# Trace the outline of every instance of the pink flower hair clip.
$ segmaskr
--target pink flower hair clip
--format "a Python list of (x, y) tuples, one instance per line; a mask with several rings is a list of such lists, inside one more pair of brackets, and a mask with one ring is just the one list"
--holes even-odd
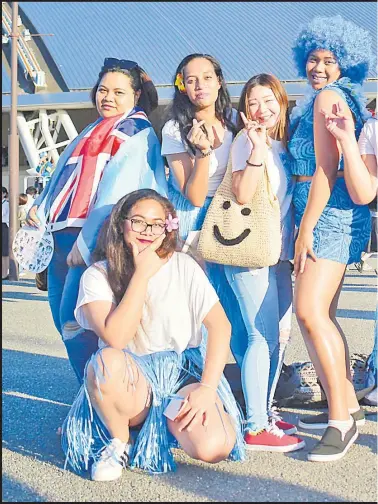
[(165, 222), (166, 226), (166, 230), (169, 232), (174, 231), (172, 230), (177, 230), (179, 226), (179, 221), (178, 217), (173, 218), (171, 214), (169, 214), (168, 217)]

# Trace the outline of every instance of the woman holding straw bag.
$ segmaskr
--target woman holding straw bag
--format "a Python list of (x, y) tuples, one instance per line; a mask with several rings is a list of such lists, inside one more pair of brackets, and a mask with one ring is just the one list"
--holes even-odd
[[(275, 412), (272, 406), (274, 394), (282, 364), (284, 351), (290, 335), (292, 311), (292, 298), (291, 265), (289, 260), (293, 258), (294, 246), (294, 224), (291, 200), (294, 186), (290, 172), (290, 162), (286, 151), (288, 120), (288, 100), (284, 88), (276, 77), (266, 74), (260, 74), (250, 78), (243, 89), (239, 104), (239, 132), (231, 148), (232, 178), (232, 191), (238, 203), (244, 206), (252, 201), (262, 177), (267, 176), (272, 190), (279, 202), (281, 222), (281, 254), (277, 264), (259, 268), (251, 268), (235, 266), (225, 266), (226, 276), (238, 300), (248, 335), (248, 341), (235, 341), (235, 334), (230, 344), (235, 355), (240, 354), (238, 347), (245, 347), (243, 361), (238, 363), (241, 368), (242, 383), (247, 411), (247, 422), (244, 437), (247, 449), (259, 451), (287, 452), (298, 450), (304, 446), (304, 441), (293, 435), (296, 431), (295, 426), (283, 421)], [(245, 207), (242, 212), (247, 217), (248, 211)]]

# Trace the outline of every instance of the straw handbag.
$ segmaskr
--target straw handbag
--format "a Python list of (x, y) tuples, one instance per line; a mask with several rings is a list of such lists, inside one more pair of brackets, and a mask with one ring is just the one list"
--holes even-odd
[(198, 249), (204, 259), (210, 262), (243, 267), (258, 268), (274, 265), (278, 262), (281, 251), (280, 211), (279, 203), (271, 188), (266, 163), (264, 161), (264, 172), (259, 182), (255, 193), (250, 203), (242, 205), (238, 204), (232, 190), (232, 157), (231, 154), (223, 181), (218, 188), (208, 209), (200, 234)]

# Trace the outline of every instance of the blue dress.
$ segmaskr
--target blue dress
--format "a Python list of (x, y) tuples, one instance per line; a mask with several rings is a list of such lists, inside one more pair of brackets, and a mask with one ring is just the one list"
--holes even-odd
[[(358, 205), (353, 202), (349, 195), (344, 178), (337, 178), (328, 201), (313, 231), (314, 240), (313, 245), (314, 252), (317, 257), (331, 260), (344, 264), (349, 264), (360, 261), (361, 254), (369, 240), (371, 231), (371, 222), (369, 209), (367, 205)], [(364, 104), (364, 99), (359, 85), (351, 83), (350, 78), (342, 78), (317, 91), (311, 90), (311, 94), (293, 109), (291, 116), (289, 150), (294, 159), (293, 168), (293, 175), (300, 176), (313, 176), (316, 169), (316, 162), (313, 129), (313, 115), (316, 96), (323, 90), (332, 90), (338, 93), (348, 105), (354, 116), (356, 129), (356, 137), (359, 137), (364, 122), (369, 116)], [(294, 190), (293, 201), (295, 212), (295, 224), (299, 228), (307, 204), (311, 181), (297, 182)], [(340, 160), (339, 170), (343, 170), (343, 159)]]

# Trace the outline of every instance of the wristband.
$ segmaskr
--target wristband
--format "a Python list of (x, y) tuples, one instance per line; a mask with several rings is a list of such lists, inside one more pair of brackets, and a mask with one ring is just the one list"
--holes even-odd
[(214, 150), (210, 147), (209, 151), (205, 153), (204, 154), (201, 150), (197, 149), (197, 150), (200, 154), (202, 158), (209, 156), (213, 151)]
[(263, 163), (257, 164), (250, 163), (247, 159), (246, 161), (246, 163), (248, 166), (257, 167), (262, 167), (263, 165)]

